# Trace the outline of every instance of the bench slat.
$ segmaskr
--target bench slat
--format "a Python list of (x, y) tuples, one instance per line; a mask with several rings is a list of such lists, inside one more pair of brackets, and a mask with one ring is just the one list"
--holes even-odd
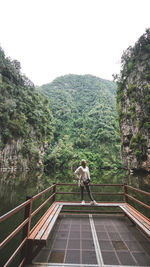
[[(44, 239), (42, 237), (45, 232), (47, 229), (49, 225), (50, 223), (51, 225), (51, 222), (56, 215), (56, 214), (60, 207), (59, 208), (59, 204), (56, 204), (56, 205), (48, 218), (46, 218), (45, 222), (44, 222), (40, 231), (39, 231), (35, 237), (36, 240), (39, 240)], [(59, 211), (58, 216), (60, 212), (61, 211)]]
[(149, 231), (150, 229), (150, 223), (149, 219), (146, 219), (146, 217), (137, 211), (129, 205), (126, 205), (126, 209), (133, 215), (134, 215), (137, 219), (138, 220), (147, 228), (148, 228)]
[(47, 218), (49, 217), (56, 205), (56, 203), (55, 203), (50, 206), (50, 207), (38, 222), (31, 231), (30, 235), (29, 235), (28, 239), (34, 239), (36, 236), (38, 231), (41, 231), (39, 230), (43, 227), (42, 226)]
[(41, 239), (46, 241), (54, 225), (56, 221), (63, 206), (64, 205), (59, 205), (59, 207), (56, 213), (55, 212), (55, 216), (52, 218), (51, 222), (44, 233)]
[(136, 215), (134, 214), (136, 213), (131, 213), (131, 209), (127, 209), (129, 208), (126, 206), (121, 206), (120, 208), (136, 223), (150, 238), (149, 222), (148, 224), (144, 224), (146, 223), (142, 221), (144, 220), (139, 219), (141, 218)]

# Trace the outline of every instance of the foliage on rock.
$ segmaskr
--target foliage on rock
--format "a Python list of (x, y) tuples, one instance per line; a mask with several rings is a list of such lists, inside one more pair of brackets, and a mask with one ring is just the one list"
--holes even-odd
[(0, 147), (2, 152), (5, 149), (6, 145), (18, 140), (20, 139), (24, 140), (21, 150), (15, 153), (21, 153), (24, 158), (33, 158), (33, 154), (36, 163), (39, 160), (37, 155), (41, 146), (45, 143), (49, 143), (52, 138), (53, 134), (53, 119), (49, 108), (49, 104), (48, 100), (41, 96), (36, 92), (33, 84), (28, 78), (21, 74), (20, 69), (21, 69), (20, 64), (17, 60), (11, 60), (10, 58), (6, 58), (3, 50), (0, 47), (0, 120), (1, 124), (0, 131)]
[(121, 64), (122, 62), (122, 66), (120, 74), (115, 77), (117, 82), (117, 108), (118, 112), (121, 135), (122, 143), (122, 156), (125, 167), (129, 169), (143, 169), (149, 172), (150, 168), (150, 125), (150, 29), (147, 29), (145, 33), (138, 40), (133, 47), (129, 47), (123, 54)]

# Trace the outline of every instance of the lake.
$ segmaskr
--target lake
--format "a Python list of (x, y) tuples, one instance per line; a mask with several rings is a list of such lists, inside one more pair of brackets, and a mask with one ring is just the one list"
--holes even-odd
[[(14, 173), (10, 173), (4, 172), (6, 173), (0, 173), (0, 215), (2, 215), (15, 207), (26, 200), (26, 196), (34, 195), (40, 192), (51, 185), (55, 182), (61, 183), (76, 183), (74, 176), (70, 177), (65, 177), (65, 174), (61, 174), (57, 173), (56, 175), (48, 176), (40, 172), (28, 172)], [(150, 192), (150, 175), (145, 175), (141, 173), (136, 175), (127, 175), (125, 171), (121, 170), (122, 171), (101, 171), (98, 177), (91, 177), (92, 183), (109, 184), (122, 183), (126, 183), (136, 188), (138, 188), (148, 192)]]

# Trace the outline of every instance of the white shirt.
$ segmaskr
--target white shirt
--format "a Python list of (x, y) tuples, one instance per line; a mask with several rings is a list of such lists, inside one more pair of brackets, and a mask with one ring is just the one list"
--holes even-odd
[[(74, 173), (77, 180), (78, 178), (79, 182), (79, 186), (84, 186), (83, 181), (85, 179), (89, 178), (90, 179), (89, 167), (88, 169), (87, 165), (84, 169), (82, 166), (79, 166)], [(81, 176), (78, 176), (79, 175)]]

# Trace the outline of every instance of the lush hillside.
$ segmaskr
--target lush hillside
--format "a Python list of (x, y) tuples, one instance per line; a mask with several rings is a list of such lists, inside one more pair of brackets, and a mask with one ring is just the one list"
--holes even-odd
[(42, 163), (41, 159), (44, 154), (45, 149), (48, 149), (44, 157), (45, 169), (49, 172), (56, 174), (62, 172), (66, 173), (66, 171), (72, 175), (73, 171), (79, 163), (81, 158), (86, 158), (90, 165), (91, 170), (95, 176), (99, 173), (100, 168), (120, 167), (120, 142), (116, 117), (116, 87), (115, 83), (89, 75), (68, 75), (58, 78), (51, 83), (38, 88), (36, 92), (34, 86), (30, 80), (20, 73), (20, 62), (6, 58), (2, 49), (0, 49), (0, 119), (1, 123), (0, 134), (0, 167), (14, 168), (35, 167)]
[(0, 47), (0, 167), (12, 168), (13, 167), (17, 168), (28, 167), (36, 167), (40, 159), (40, 153), (43, 153), (44, 148), (45, 144), (49, 143), (52, 138), (53, 133), (52, 121), (52, 117), (51, 113), (49, 109), (49, 101), (42, 96), (41, 96), (36, 92), (33, 84), (28, 78), (21, 74), (20, 69), (20, 63), (16, 60), (11, 60), (10, 58), (6, 58), (4, 52)]
[(87, 159), (94, 174), (98, 173), (100, 168), (120, 167), (120, 139), (118, 133), (118, 128), (116, 116), (116, 86), (114, 82), (105, 80), (89, 75), (66, 75), (56, 79), (51, 83), (38, 88), (36, 89), (49, 99), (51, 108), (55, 122), (55, 126), (56, 130), (54, 134), (54, 140), (48, 150), (45, 158), (46, 168), (48, 171), (52, 172), (62, 171), (70, 168), (71, 170), (75, 168), (82, 157)]

